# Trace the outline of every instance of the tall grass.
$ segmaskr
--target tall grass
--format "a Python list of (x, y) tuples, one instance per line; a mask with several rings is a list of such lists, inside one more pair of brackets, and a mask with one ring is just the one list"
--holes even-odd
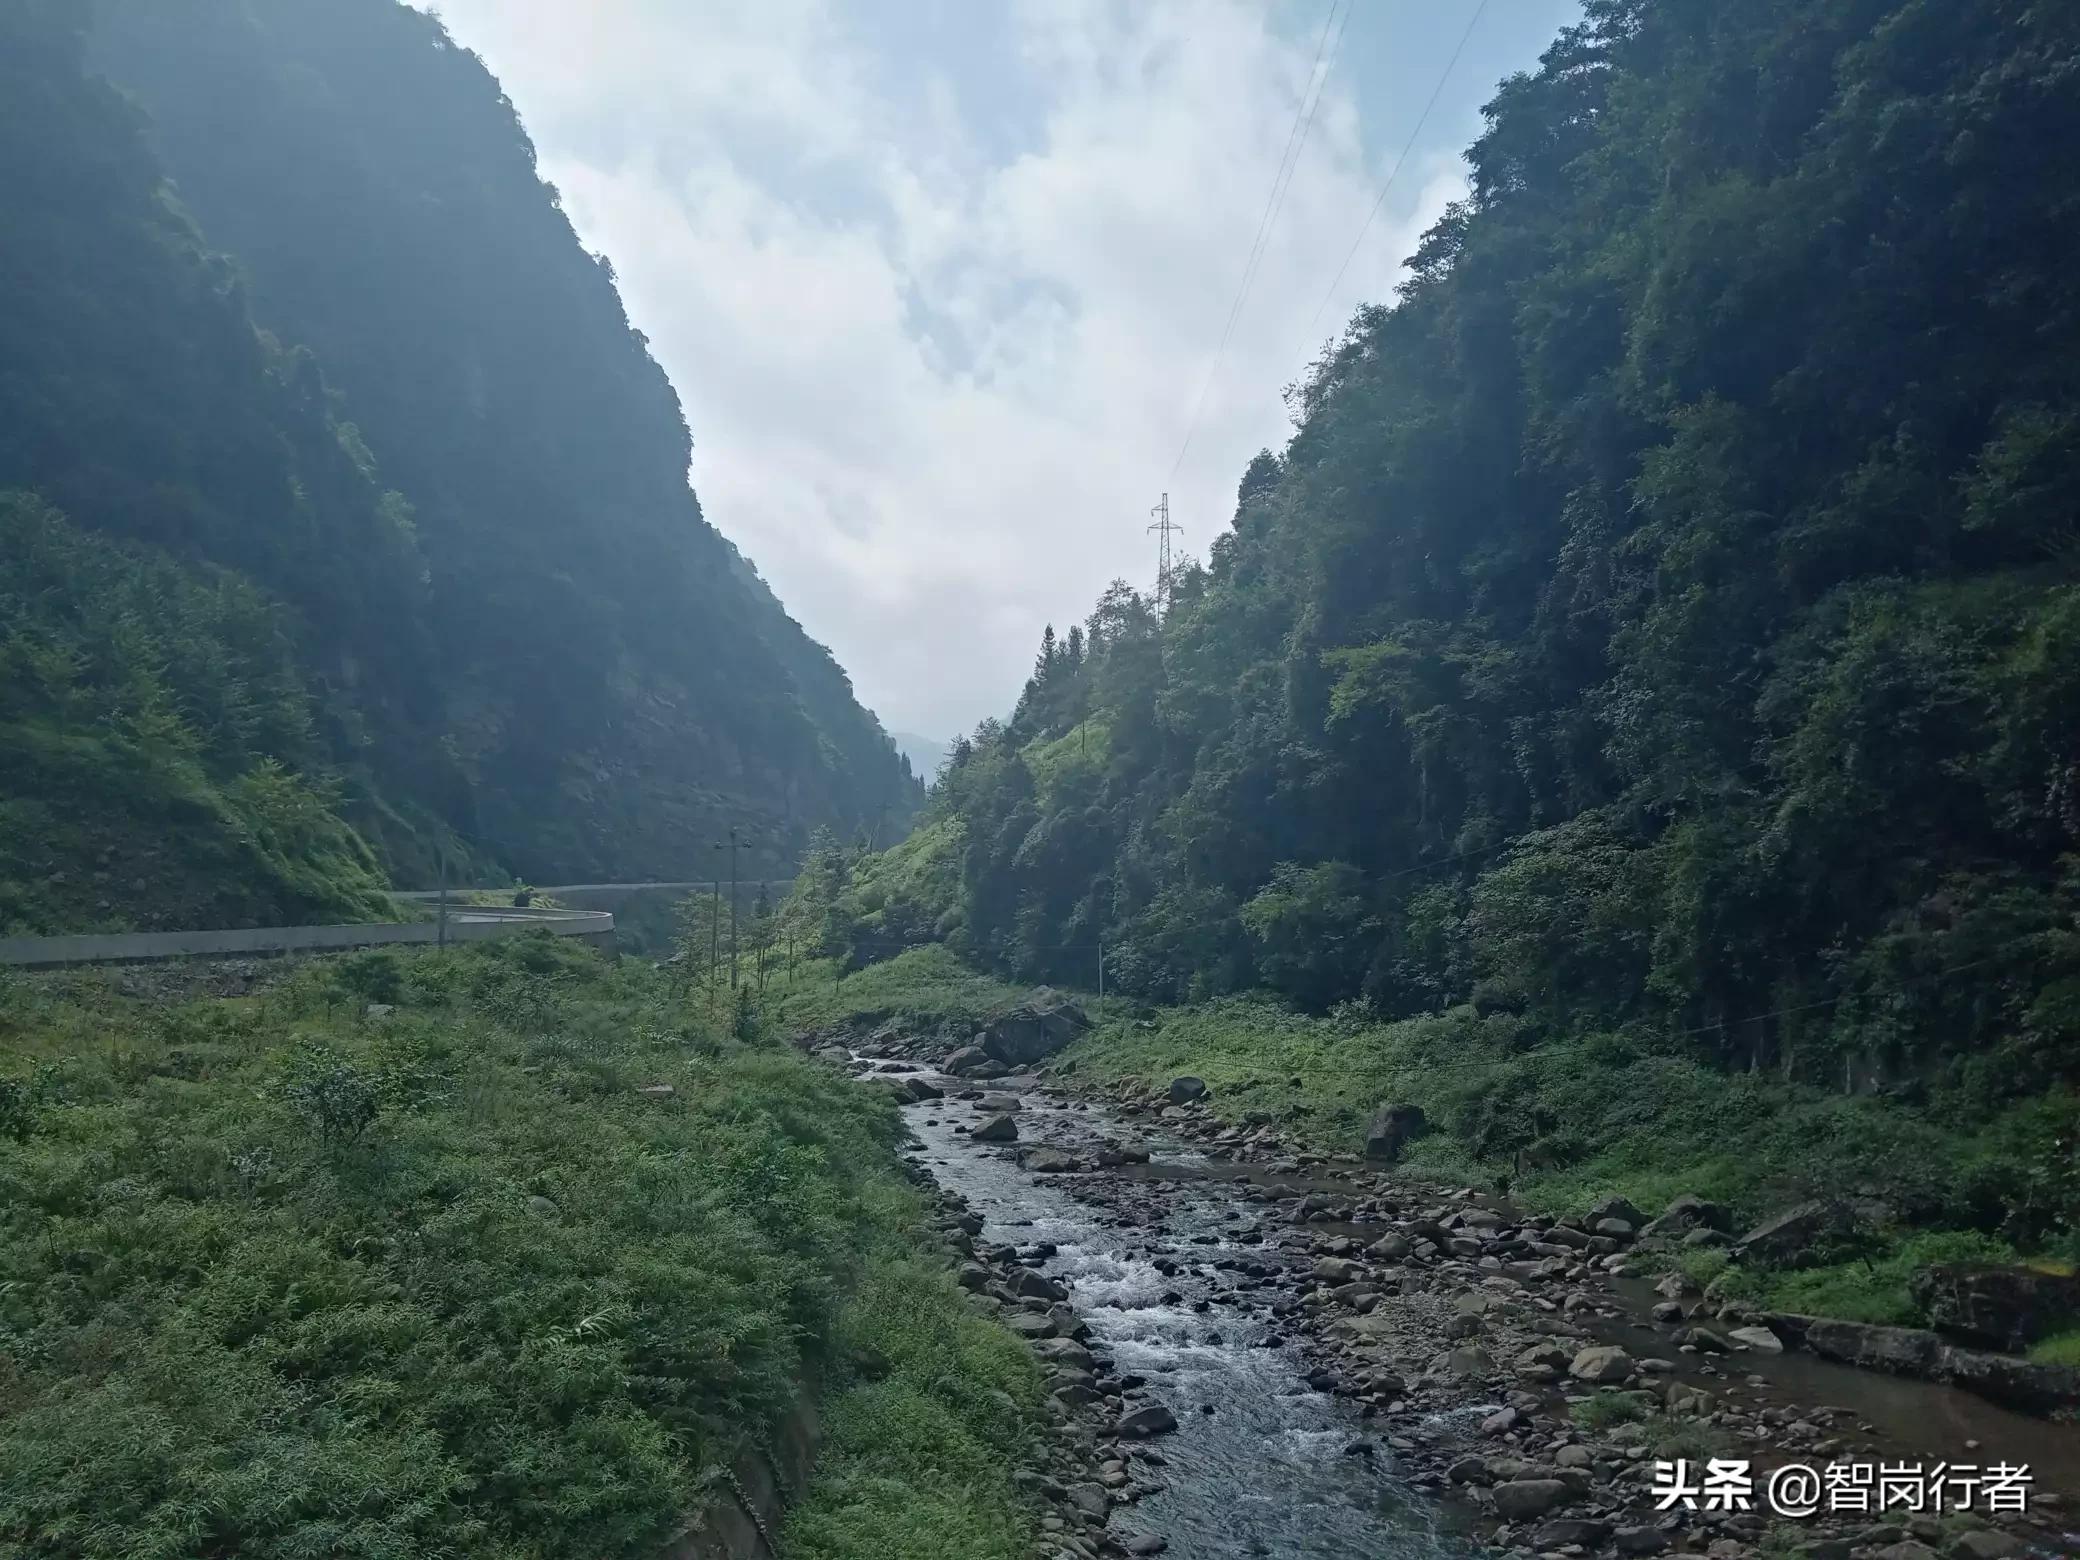
[[(896, 1168), (897, 1117), (885, 1099), (764, 1040), (727, 1037), (670, 997), (659, 978), (540, 936), (404, 956), (375, 952), (316, 966), (262, 997), (146, 1007), (89, 978), (8, 986), (0, 1017), (0, 1551), (27, 1556), (194, 1557), (637, 1555), (651, 1553), (740, 1449), (771, 1434), (809, 1374), (832, 1384), (837, 1474), (876, 1469), (871, 1446), (912, 1449), (873, 1476), (896, 1484), (968, 1447), (957, 1486), (931, 1485), (937, 1518), (990, 1538), (941, 1552), (993, 1560), (1023, 1546), (1008, 1468), (1039, 1397), (1002, 1336), (980, 1332), (945, 1278), (918, 1261), (919, 1203)], [(824, 1534), (846, 1535), (856, 1501), (818, 1493), (809, 1502)]]

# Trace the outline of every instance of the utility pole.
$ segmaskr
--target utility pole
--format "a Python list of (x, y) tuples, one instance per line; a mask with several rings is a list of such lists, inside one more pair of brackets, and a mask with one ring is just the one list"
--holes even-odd
[[(718, 859), (712, 865), (711, 892), (711, 951), (709, 979), (710, 1004), (712, 1008), (719, 972), (719, 932), (720, 922), (719, 879), (720, 863)], [(723, 847), (719, 841), (711, 845), (718, 858)]]
[(1171, 592), (1172, 578), (1172, 536), (1181, 532), (1182, 528), (1171, 521), (1167, 492), (1163, 492), (1158, 505), (1149, 512), (1157, 517), (1156, 522), (1145, 529), (1159, 536), (1159, 563), (1155, 594), (1156, 613), (1159, 619), (1165, 614)]
[(738, 890), (737, 857), (738, 834), (736, 826), (732, 826), (729, 834), (732, 895), (731, 922), (731, 988), (736, 989), (738, 982)]

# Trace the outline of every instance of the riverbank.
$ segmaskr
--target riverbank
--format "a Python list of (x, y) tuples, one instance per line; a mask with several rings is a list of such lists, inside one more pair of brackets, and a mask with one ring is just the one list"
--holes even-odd
[[(2058, 1094), (1992, 1112), (1944, 1098), (1834, 1094), (1753, 1074), (1725, 1075), (1686, 1057), (1678, 1040), (1660, 1047), (1608, 1034), (1552, 1041), (1512, 1015), (1461, 1010), (1393, 1023), (1302, 1016), (1260, 999), (1157, 1009), (1115, 1000), (1084, 1003), (1093, 1027), (1047, 1063), (1057, 1080), (1080, 1088), (1164, 1088), (1173, 1077), (1194, 1076), (1207, 1085), (1203, 1108), (1243, 1141), (1273, 1139), (1299, 1152), (1358, 1158), (1382, 1106), (1416, 1106), (1421, 1126), (1396, 1142), (1396, 1166), (1405, 1176), (1501, 1194), (1534, 1213), (1573, 1217), (1616, 1195), (1650, 1211), (1688, 1194), (1722, 1207), (1736, 1235), (1780, 1212), (1820, 1198), (1841, 1203), (1841, 1216), (1792, 1266), (1699, 1246), (1681, 1254), (1691, 1280), (1761, 1309), (1820, 1314), (1863, 1323), (1922, 1326), (1929, 1320), (1909, 1286), (1914, 1272), (1935, 1263), (2035, 1263), (2052, 1272), (2072, 1272), (2080, 1242), (2080, 1100)], [(838, 1026), (861, 1038), (889, 1024), (954, 1045), (1021, 994), (934, 947), (913, 950), (839, 981), (807, 980), (799, 1027)], [(2069, 1326), (2029, 1345), (2047, 1363), (2080, 1360), (2080, 1331)]]
[[(910, 1113), (941, 1183), (978, 1199), (999, 1257), (1037, 1280), (990, 1288), (1018, 1327), (1045, 1341), (1067, 1322), (1100, 1331), (1083, 1359), (1048, 1358), (1061, 1394), (1094, 1399), (1115, 1424), (1148, 1411), (1183, 1423), (1151, 1459), (1131, 1439), (1108, 1448), (1123, 1535), (1152, 1545), (1182, 1535), (1189, 1555), (1365, 1556), (1432, 1545), (1438, 1518), (1410, 1514), (1409, 1493), (1429, 1491), (1476, 1536), (1502, 1549), (1633, 1555), (1702, 1551), (1722, 1560), (1757, 1554), (1980, 1560), (2066, 1545), (2064, 1493), (2080, 1492), (2080, 1432), (2004, 1413), (1945, 1389), (1826, 1366), (1749, 1341), (1732, 1322), (1657, 1328), (1645, 1305), (1697, 1311), (1694, 1289), (1628, 1294), (1623, 1265), (1587, 1251), (1592, 1235), (1544, 1216), (1504, 1215), (1469, 1196), (1440, 1196), (1407, 1179), (1263, 1149), (1247, 1165), (1231, 1159), (1230, 1129), (1192, 1105), (1065, 1099), (1016, 1076), (977, 1086), (941, 1076)], [(1760, 1496), (1766, 1471), (1788, 1461), (1905, 1465), (2035, 1460), (2035, 1519), (1931, 1507), (1773, 1521)], [(1745, 1457), (1756, 1471), (1756, 1509), (1666, 1513), (1648, 1499), (1655, 1458)], [(1263, 1390), (1264, 1360), (1291, 1376), (1290, 1391)], [(1324, 1408), (1266, 1414), (1264, 1406), (1310, 1396)], [(1281, 1446), (1315, 1435), (1289, 1476)]]
[(730, 1501), (739, 1459), (791, 1435), (813, 1381), (822, 1455), (775, 1535), (791, 1557), (1025, 1560), (1039, 1513), (1012, 1476), (1049, 1427), (1037, 1368), (1014, 1338), (970, 1314), (899, 1147), (903, 1130), (891, 1101), (806, 1060), (774, 1033), (724, 1033), (649, 970), (534, 937), (499, 944), (188, 973), (114, 971), (0, 979), (0, 1549), (25, 1556), (182, 1560), (198, 1552), (489, 1557), (658, 1556), (703, 1505)]

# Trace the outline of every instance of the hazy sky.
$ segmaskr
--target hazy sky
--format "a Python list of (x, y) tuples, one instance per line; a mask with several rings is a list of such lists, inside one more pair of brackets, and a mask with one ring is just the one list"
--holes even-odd
[(1048, 620), (1066, 629), (1110, 579), (1153, 580), (1149, 511), (1165, 489), (1194, 556), (1227, 524), (1243, 464), (1290, 432), (1280, 395), (1361, 300), (1385, 298), (1416, 235), (1464, 187), (1460, 154), (1499, 78), (1528, 66), (1579, 8), (1570, 0), (1490, 0), (1380, 213), (1333, 296), (1327, 292), (1474, 12), (1469, 0), (1352, 0), (1304, 148), (1181, 467), (1172, 475), (1323, 42), (1326, 0), (444, 0), (434, 8), (504, 81), (582, 238), (614, 261), (629, 310), (678, 388), (694, 433), (693, 479), (708, 518), (752, 557), (794, 615), (834, 652), (887, 726), (945, 737), (1010, 708)]

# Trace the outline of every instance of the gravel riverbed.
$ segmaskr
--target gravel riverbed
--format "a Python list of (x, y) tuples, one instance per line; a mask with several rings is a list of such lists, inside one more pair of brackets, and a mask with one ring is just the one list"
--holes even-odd
[[(1039, 1557), (1151, 1554), (1329, 1560), (1501, 1552), (1574, 1557), (1689, 1553), (1721, 1560), (1801, 1551), (1812, 1560), (1987, 1560), (2080, 1553), (2071, 1498), (2080, 1482), (2080, 1429), (2011, 1413), (1955, 1391), (1780, 1354), (1676, 1279), (1628, 1278), (1638, 1209), (1559, 1223), (1364, 1167), (1300, 1157), (1262, 1130), (1240, 1133), (1204, 1108), (1129, 1089), (1102, 1099), (1067, 1096), (1024, 1076), (976, 1084), (901, 1058), (853, 1057), (851, 1064), (938, 1094), (907, 1106), (919, 1169), (934, 1181), (973, 1301), (1028, 1338), (1052, 1379), (1055, 1457), (1020, 1476), (1049, 1509)], [(1827, 1512), (1788, 1522), (1763, 1494), (1771, 1467), (1912, 1461), (1927, 1467), (2031, 1463), (2028, 1515), (1970, 1510)], [(1748, 1509), (1659, 1509), (1652, 1470), (1671, 1457), (1748, 1459), (1756, 1479)]]

